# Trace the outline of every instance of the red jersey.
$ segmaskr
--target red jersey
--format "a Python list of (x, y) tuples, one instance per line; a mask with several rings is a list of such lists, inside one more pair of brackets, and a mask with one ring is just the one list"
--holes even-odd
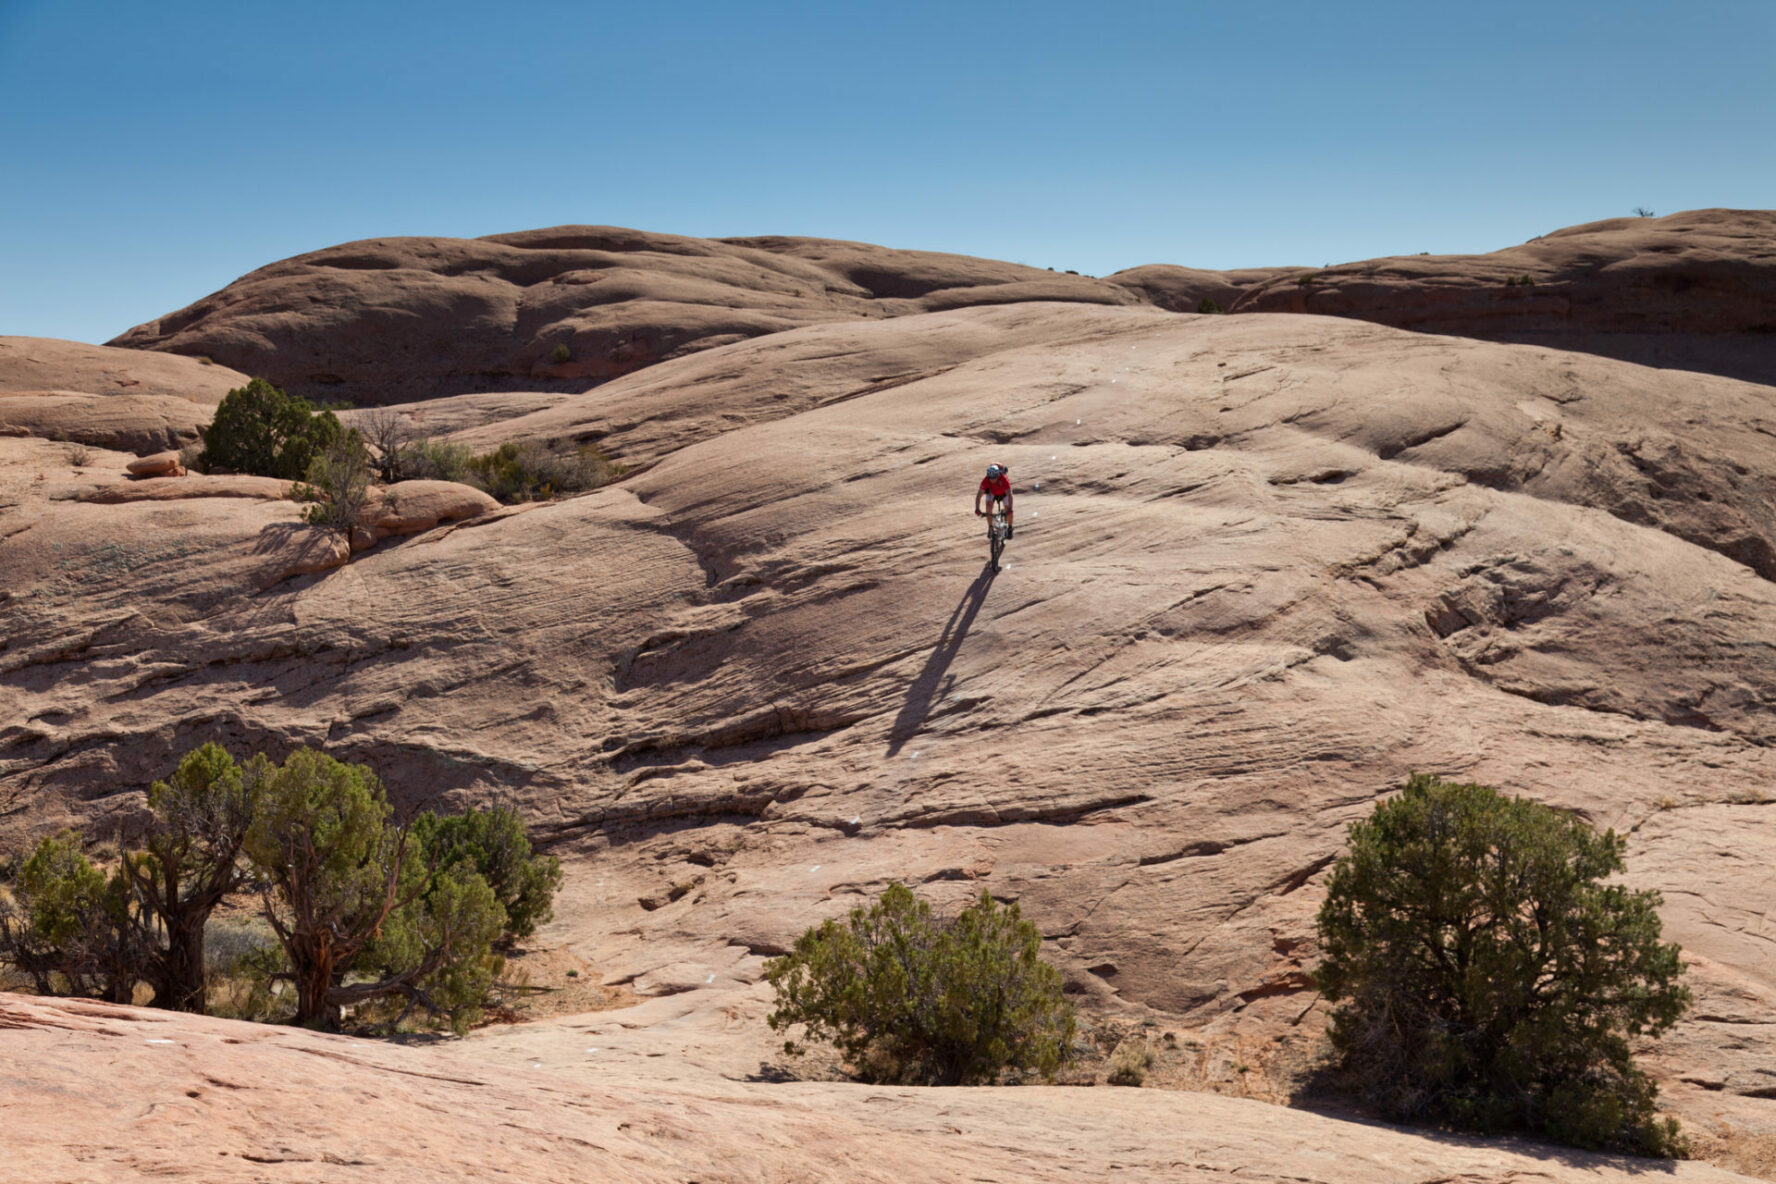
[(991, 497), (1004, 497), (1010, 495), (1011, 489), (1008, 475), (1002, 472), (999, 476), (983, 478), (979, 491)]

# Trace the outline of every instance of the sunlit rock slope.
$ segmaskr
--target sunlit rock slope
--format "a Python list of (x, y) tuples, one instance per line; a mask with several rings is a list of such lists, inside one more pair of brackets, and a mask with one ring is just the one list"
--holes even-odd
[[(1279, 1184), (1409, 1184), (1430, 1179), (1499, 1184), (1530, 1179), (1557, 1184), (1625, 1184), (1646, 1174), (1644, 1164), (1511, 1142), (1493, 1144), (1351, 1123), (1238, 1099), (1162, 1091), (1058, 1088), (918, 1089), (745, 1082), (678, 1063), (670, 1073), (640, 1071), (623, 1059), (612, 1065), (581, 1026), (556, 1028), (557, 1045), (534, 1061), (496, 1065), (451, 1048), (399, 1047), (301, 1031), (104, 1005), (0, 996), (4, 1052), (36, 1073), (0, 1073), (0, 1110), (6, 1115), (7, 1179), (103, 1184), (143, 1181), (416, 1181), (513, 1179), (535, 1184), (680, 1184), (683, 1180), (939, 1184), (958, 1180), (1264, 1182)], [(1674, 1184), (1731, 1184), (1746, 1178), (1704, 1164), (1684, 1163), (1659, 1172)]]
[[(1298, 1055), (1319, 1021), (1308, 979), (1312, 910), (1345, 828), (1413, 769), (1481, 779), (1630, 832), (1633, 880), (1665, 890), (1670, 931), (1695, 957), (1701, 1012), (1668, 1047), (1667, 1083), (1716, 1105), (1762, 1092), (1775, 983), (1759, 854), (1773, 839), (1770, 701), (1776, 693), (1772, 391), (1750, 384), (1529, 347), (1414, 334), (1346, 319), (1294, 315), (1200, 316), (1075, 304), (1028, 304), (811, 326), (661, 364), (462, 436), (597, 438), (635, 472), (597, 494), (495, 513), (379, 546), (329, 574), (270, 582), (311, 535), (291, 503), (235, 497), (95, 504), (84, 475), (56, 467), (40, 440), (0, 440), (6, 495), (0, 684), (0, 784), (17, 796), (4, 824), (14, 835), (69, 819), (128, 821), (144, 785), (200, 740), (274, 750), (311, 743), (379, 767), (403, 803), (515, 799), (574, 870), (554, 936), (644, 993), (747, 986), (800, 929), (900, 877), (949, 904), (983, 887), (1022, 901), (1082, 997), (1239, 1040), (1261, 1073)], [(1020, 494), (1005, 571), (991, 574), (969, 498), (987, 460), (1009, 463)]]

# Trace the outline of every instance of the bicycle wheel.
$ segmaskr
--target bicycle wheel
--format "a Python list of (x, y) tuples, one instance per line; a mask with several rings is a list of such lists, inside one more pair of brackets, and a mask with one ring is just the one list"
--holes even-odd
[(989, 534), (990, 558), (992, 569), (996, 572), (1000, 570), (1000, 559), (1005, 541), (1005, 525), (1003, 513), (996, 510), (989, 518)]

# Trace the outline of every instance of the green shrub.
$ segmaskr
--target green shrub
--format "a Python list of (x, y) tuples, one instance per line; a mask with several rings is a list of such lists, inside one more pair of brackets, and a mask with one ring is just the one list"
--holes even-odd
[(401, 449), (399, 465), (403, 479), (427, 479), (471, 483), (475, 477), (471, 468), (472, 454), (467, 446), (446, 441), (422, 439)]
[(268, 978), (292, 983), (297, 997), (296, 1023), (339, 1028), (345, 1007), (397, 996), (407, 1004), (396, 1024), (417, 1006), (460, 1029), (473, 1021), (500, 964), (489, 951), (505, 924), (504, 912), (486, 881), (464, 865), (440, 871), (427, 867), (410, 835), (390, 822), (392, 812), (380, 783), (367, 767), (342, 764), (315, 750), (298, 749), (264, 777), (257, 813), (244, 847), (262, 881), (265, 907), (281, 946), (282, 959), (263, 965)]
[(442, 871), (464, 865), (485, 879), (505, 912), (505, 922), (500, 941), (505, 944), (534, 933), (538, 925), (551, 919), (553, 898), (563, 879), (557, 858), (534, 856), (521, 815), (512, 807), (500, 806), (485, 810), (473, 809), (457, 815), (441, 816), (427, 812), (415, 819), (412, 832), (425, 863)]
[(233, 973), (245, 959), (277, 947), (275, 932), (259, 917), (244, 918), (212, 918), (206, 927), (204, 959), (206, 969), (212, 976)]
[[(986, 893), (954, 919), (940, 920), (904, 886), (894, 882), (872, 906), (853, 909), (846, 921), (830, 920), (798, 937), (792, 952), (767, 963), (764, 975), (776, 991), (776, 1008), (767, 1019), (774, 1031), (801, 1023), (808, 1038), (832, 1042), (863, 1079), (875, 1082), (954, 1085), (993, 1081), (1004, 1069), (1025, 1069), (1051, 1078), (1072, 1042), (1075, 1023), (1072, 1007), (1062, 996), (1060, 972), (1040, 958), (1040, 933), (1021, 917), (1017, 904), (1001, 907)], [(802, 1048), (788, 1041), (784, 1051), (796, 1056)]]
[(399, 1025), (417, 1008), (424, 1008), (432, 1018), (445, 1021), (460, 1034), (475, 1022), (504, 961), (490, 951), (504, 928), (505, 917), (490, 885), (467, 862), (440, 869), (426, 868), (417, 851), (411, 851), (397, 890), (403, 903), (392, 913), (351, 970), (371, 981), (346, 984), (341, 993), (346, 999), (400, 1001), (402, 1009), (385, 1020), (390, 1029)]
[(1675, 1122), (1656, 1118), (1656, 1086), (1633, 1064), (1625, 1037), (1660, 1034), (1676, 1021), (1689, 1003), (1677, 946), (1660, 942), (1659, 895), (1603, 882), (1623, 868), (1623, 839), (1548, 807), (1480, 786), (1415, 775), (1399, 795), (1350, 828), (1348, 849), (1337, 861), (1317, 922), (1324, 958), (1316, 973), (1317, 986), (1338, 1006), (1331, 1015), (1330, 1039), (1352, 1084), (1390, 1117), (1484, 1131), (1526, 1129), (1579, 1146), (1664, 1156), (1684, 1151)]
[(551, 350), (549, 356), (550, 362), (558, 365), (566, 363), (572, 360), (572, 351), (566, 343), (557, 343)]
[(28, 979), (37, 993), (102, 999), (118, 1003), (130, 1003), (147, 959), (142, 920), (134, 908), (126, 878), (120, 872), (109, 875), (86, 859), (79, 834), (67, 829), (42, 839), (20, 866), (10, 893), (0, 893), (0, 958)]
[(338, 436), (312, 461), (305, 475), (305, 482), (292, 488), (291, 495), (296, 500), (312, 503), (304, 515), (307, 522), (348, 536), (363, 520), (372, 472), (371, 459), (359, 433), (353, 430)]
[(1129, 1039), (1120, 1043), (1112, 1053), (1107, 1083), (1114, 1086), (1139, 1087), (1155, 1063), (1155, 1055), (1149, 1043), (1144, 1039)]
[(124, 853), (121, 864), (135, 899), (157, 927), (148, 961), (158, 1007), (202, 1013), (206, 1010), (208, 964), (205, 941), (210, 916), (226, 896), (243, 888), (247, 882), (240, 864), (241, 848), (257, 807), (259, 784), (270, 764), (260, 757), (243, 768), (220, 746), (210, 742), (187, 754), (167, 781), (156, 781), (148, 792), (149, 821), (140, 851)]
[(210, 425), (203, 430), (204, 451), (198, 460), (205, 471), (222, 471), (294, 480), (304, 479), (313, 461), (344, 433), (336, 416), (329, 410), (316, 411), (305, 399), (289, 395), (263, 379), (254, 379), (245, 387), (232, 390), (223, 398)]
[[(12, 883), (0, 891), (0, 961), (45, 994), (72, 994), (128, 1003), (142, 980), (153, 984), (155, 1006), (204, 1011), (219, 981), (219, 1011), (242, 1018), (271, 1018), (294, 1007), (296, 1022), (338, 1029), (349, 1008), (360, 1025), (377, 1014), (398, 1025), (417, 1008), (461, 1030), (475, 1020), (504, 961), (491, 951), (495, 942), (529, 934), (547, 918), (562, 876), (556, 859), (534, 857), (517, 811), (505, 807), (442, 819), (422, 813), (410, 829), (394, 825), (385, 792), (371, 771), (301, 748), (279, 765), (260, 755), (240, 765), (219, 745), (207, 744), (186, 755), (170, 779), (152, 786), (143, 848), (122, 851), (119, 870), (109, 876), (82, 853), (80, 836), (69, 830), (43, 839), (26, 859), (3, 863)], [(250, 889), (260, 893), (264, 922), (215, 921), (212, 915), (228, 896)]]
[(507, 504), (547, 499), (555, 496), (594, 489), (615, 479), (623, 470), (593, 445), (561, 452), (536, 441), (506, 442), (492, 452), (474, 458), (468, 465), (473, 481), (498, 500)]
[(1223, 312), (1222, 308), (1211, 298), (1205, 297), (1200, 300), (1196, 310), (1200, 314), (1217, 314)]
[(278, 973), (289, 969), (275, 932), (261, 915), (246, 919), (212, 919), (205, 932), (206, 1005), (210, 1015), (261, 1022), (274, 1022), (290, 1013), (290, 1003)]
[(445, 480), (474, 485), (506, 504), (540, 500), (595, 489), (616, 479), (626, 470), (609, 458), (596, 446), (562, 447), (535, 441), (511, 441), (477, 457), (465, 445), (437, 440), (419, 440), (400, 450), (398, 466), (403, 478)]

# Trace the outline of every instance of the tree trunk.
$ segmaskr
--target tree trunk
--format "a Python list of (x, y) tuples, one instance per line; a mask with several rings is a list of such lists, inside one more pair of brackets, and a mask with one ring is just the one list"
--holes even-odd
[(155, 984), (155, 1006), (205, 1015), (207, 1006), (206, 975), (204, 961), (204, 919), (202, 915), (164, 917), (167, 947), (161, 959)]
[(332, 959), (318, 956), (311, 960), (298, 962), (295, 967), (295, 980), (298, 996), (296, 1023), (301, 1026), (319, 1026), (328, 1031), (337, 1031), (340, 1023), (340, 1008), (329, 1000), (333, 981)]

